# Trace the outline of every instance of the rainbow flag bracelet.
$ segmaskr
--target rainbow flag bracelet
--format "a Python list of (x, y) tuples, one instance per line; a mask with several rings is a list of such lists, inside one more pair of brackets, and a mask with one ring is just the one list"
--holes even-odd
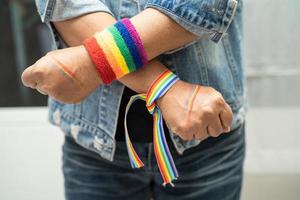
[(173, 186), (175, 185), (171, 182), (177, 179), (178, 173), (171, 154), (166, 141), (165, 134), (163, 128), (163, 119), (162, 114), (159, 108), (156, 103), (156, 100), (163, 96), (175, 83), (179, 80), (178, 77), (169, 70), (166, 70), (153, 82), (150, 88), (146, 94), (140, 94), (132, 96), (126, 108), (124, 121), (125, 133), (125, 138), (129, 157), (132, 168), (140, 168), (144, 166), (143, 162), (141, 161), (133, 147), (133, 146), (130, 140), (127, 128), (127, 114), (130, 107), (136, 100), (140, 99), (146, 101), (146, 106), (148, 110), (153, 116), (153, 141), (154, 151), (156, 158), (157, 163), (163, 180), (163, 185), (170, 184)]
[(145, 51), (141, 40), (138, 33), (133, 25), (128, 18), (124, 18), (113, 25), (100, 32), (98, 32), (92, 37), (85, 40), (83, 44), (92, 60), (95, 66), (100, 77), (104, 84), (110, 84), (113, 80), (118, 79), (127, 74), (137, 70), (143, 66), (148, 62), (147, 55)]

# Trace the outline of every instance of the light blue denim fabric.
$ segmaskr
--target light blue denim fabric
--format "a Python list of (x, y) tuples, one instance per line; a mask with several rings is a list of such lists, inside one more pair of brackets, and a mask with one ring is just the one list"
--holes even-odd
[[(213, 87), (221, 93), (234, 112), (234, 119), (231, 126), (233, 130), (238, 127), (244, 122), (245, 114), (244, 76), (242, 54), (243, 29), (242, 20), (242, 1), (228, 0), (139, 0), (87, 0), (83, 1), (75, 0), (36, 0), (37, 7), (42, 19), (51, 29), (55, 48), (62, 48), (66, 47), (53, 27), (50, 22), (64, 20), (85, 14), (100, 11), (109, 13), (118, 19), (126, 17), (132, 17), (144, 9), (149, 7), (157, 9), (169, 16), (186, 29), (198, 35), (201, 39), (170, 54), (161, 55), (160, 60), (183, 80), (189, 82)], [(61, 127), (65, 134), (74, 138), (77, 143), (111, 161), (113, 160), (116, 143), (114, 139), (116, 131), (119, 107), (124, 87), (120, 82), (114, 81), (110, 86), (100, 86), (80, 104), (63, 104), (51, 99), (49, 101), (49, 118), (52, 123)], [(199, 144), (198, 140), (193, 140), (186, 142), (171, 132), (170, 136), (178, 153), (181, 154), (186, 150)]]

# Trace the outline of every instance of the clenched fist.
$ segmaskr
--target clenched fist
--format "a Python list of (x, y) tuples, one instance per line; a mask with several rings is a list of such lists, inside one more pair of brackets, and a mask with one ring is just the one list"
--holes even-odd
[(230, 107), (219, 92), (212, 88), (198, 85), (191, 84), (181, 81), (177, 81), (164, 96), (160, 98), (157, 102), (162, 112), (164, 119), (171, 130), (185, 140), (197, 139), (204, 140), (209, 136), (216, 137), (223, 133), (229, 132), (232, 121), (232, 112)]
[(53, 51), (47, 54), (25, 70), (22, 75), (22, 81), (25, 86), (38, 90), (42, 94), (48, 95), (57, 100), (66, 103), (77, 103), (81, 101), (93, 91), (101, 82), (101, 81), (93, 64), (90, 59), (88, 54), (83, 46), (75, 47)]

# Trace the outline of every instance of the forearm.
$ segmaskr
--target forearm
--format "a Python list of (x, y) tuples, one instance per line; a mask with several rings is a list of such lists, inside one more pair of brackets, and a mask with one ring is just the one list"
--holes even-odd
[[(114, 24), (116, 20), (110, 15), (106, 13), (94, 13), (83, 16), (73, 19), (65, 21), (59, 22), (54, 22), (54, 25), (61, 36), (66, 43), (70, 46), (76, 46), (82, 44), (83, 40), (87, 38), (92, 36), (96, 31), (100, 31), (110, 25)], [(155, 78), (166, 69), (162, 64), (154, 60), (149, 62), (146, 66), (139, 70), (122, 77), (119, 81), (130, 88), (137, 92), (146, 92)]]
[[(131, 22), (135, 27), (141, 39), (149, 60), (150, 60), (165, 52), (179, 47), (191, 42), (197, 38), (197, 36), (189, 32), (182, 27), (167, 16), (160, 12), (152, 8), (148, 8), (137, 15), (131, 18)], [(116, 22), (116, 21), (111, 15), (101, 12), (90, 14), (73, 19), (61, 22), (55, 22), (55, 25), (60, 33), (66, 41), (66, 42), (72, 46), (80, 45), (84, 39), (92, 36), (95, 32), (100, 31)]]
[[(181, 46), (194, 40), (196, 37), (181, 27), (168, 17), (158, 11), (151, 9), (147, 9), (135, 16), (131, 20), (139, 34), (146, 52), (149, 60), (150, 60), (164, 52)], [(87, 38), (91, 37), (95, 32), (100, 31), (115, 23), (116, 21), (111, 15), (103, 12), (97, 12), (66, 21), (58, 22), (53, 22), (56, 28), (62, 37), (69, 46), (73, 46), (80, 45)], [(132, 73), (126, 75), (119, 79), (120, 82), (137, 92), (146, 92), (154, 79), (166, 69), (162, 64), (157, 61), (150, 61), (146, 66)]]
[(175, 49), (193, 41), (193, 40), (197, 39), (197, 36), (189, 32), (163, 13), (151, 8), (148, 8), (143, 11), (137, 15), (131, 18), (131, 22), (135, 27), (138, 32), (148, 56), (149, 61), (150, 60), (165, 52)]

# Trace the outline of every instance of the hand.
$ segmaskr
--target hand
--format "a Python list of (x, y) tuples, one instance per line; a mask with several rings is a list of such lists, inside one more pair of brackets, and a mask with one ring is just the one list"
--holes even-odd
[(50, 52), (40, 59), (34, 64), (26, 69), (23, 73), (21, 78), (24, 85), (31, 88), (36, 89), (41, 93), (50, 96), (59, 101), (66, 103), (77, 103), (81, 101), (93, 91), (101, 82), (97, 72), (93, 64), (90, 59), (88, 54), (83, 46), (79, 46)]
[(225, 132), (229, 132), (232, 119), (232, 112), (230, 106), (225, 101), (220, 93), (211, 87), (199, 86), (181, 81), (177, 81), (164, 96), (157, 100), (158, 105), (162, 112), (165, 121), (171, 130), (185, 140), (198, 139), (203, 140), (210, 136), (216, 137)]

